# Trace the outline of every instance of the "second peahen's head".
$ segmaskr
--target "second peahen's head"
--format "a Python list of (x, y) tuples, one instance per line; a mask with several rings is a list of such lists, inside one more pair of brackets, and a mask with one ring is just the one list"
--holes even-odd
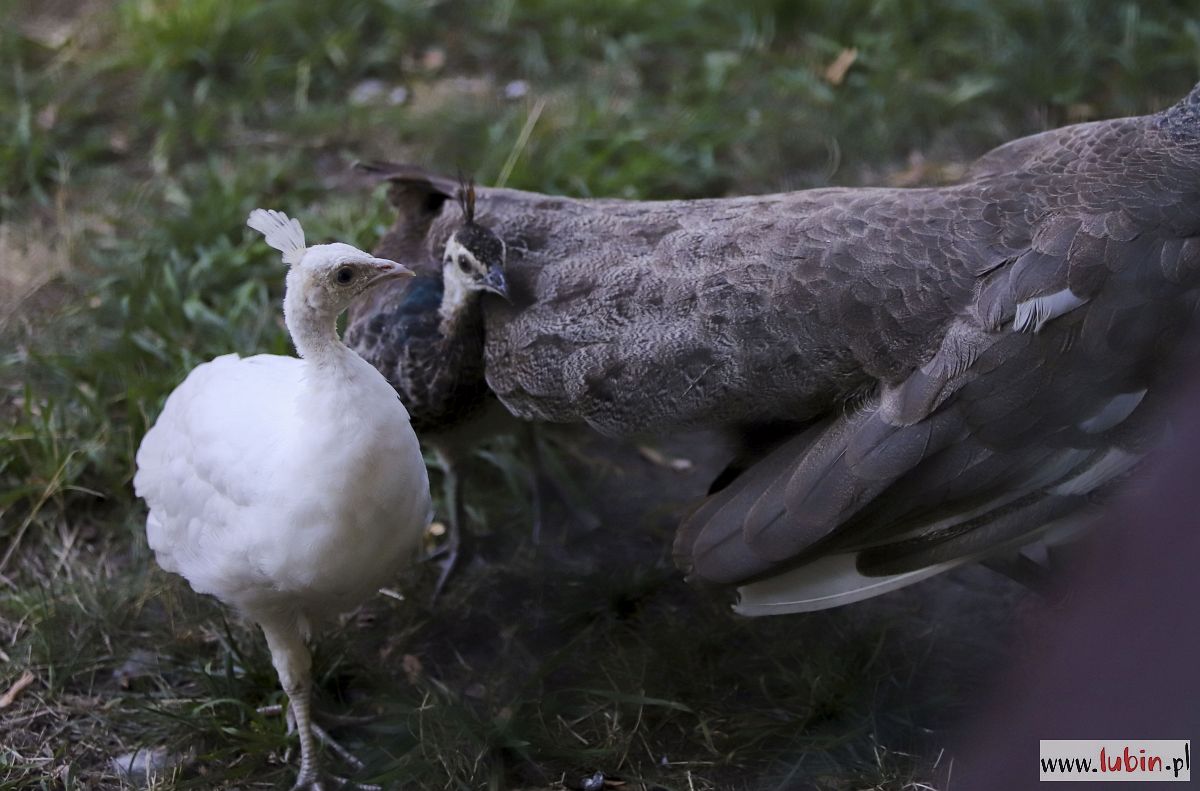
[(488, 228), (475, 221), (475, 191), (473, 185), (466, 185), (459, 190), (459, 201), (462, 211), (463, 223), (447, 240), (443, 254), (443, 275), (448, 297), (464, 299), (474, 292), (491, 292), (508, 300), (508, 294), (504, 271), (506, 247), (502, 239)]

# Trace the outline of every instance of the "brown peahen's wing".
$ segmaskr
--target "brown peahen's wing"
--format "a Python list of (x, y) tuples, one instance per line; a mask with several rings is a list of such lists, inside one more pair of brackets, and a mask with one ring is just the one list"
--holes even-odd
[[(978, 180), (953, 189), (974, 191), (985, 202), (982, 211), (959, 227), (970, 228), (992, 211), (1003, 215), (996, 227), (1012, 239), (1028, 236), (1017, 255), (981, 277), (973, 298), (948, 324), (935, 353), (898, 383), (881, 383), (878, 396), (851, 414), (836, 414), (785, 444), (700, 506), (683, 524), (676, 542), (677, 559), (698, 579), (742, 585), (741, 611), (751, 614), (802, 611), (857, 601), (1001, 549), (1021, 547), (1045, 531), (1068, 529), (1084, 517), (1087, 504), (1135, 466), (1160, 433), (1161, 415), (1195, 311), (1200, 271), (1200, 144), (1163, 122), (1164, 116), (1088, 125), (1015, 143), (987, 157)], [(1005, 162), (1018, 170), (995, 172)]]

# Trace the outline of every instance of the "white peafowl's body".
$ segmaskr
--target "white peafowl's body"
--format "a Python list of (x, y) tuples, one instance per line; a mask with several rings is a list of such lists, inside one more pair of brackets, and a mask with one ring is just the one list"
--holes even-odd
[(161, 566), (186, 578), (197, 592), (211, 594), (261, 624), (300, 732), (302, 755), (297, 789), (320, 789), (309, 707), (310, 659), (304, 640), (312, 623), (359, 605), (396, 574), (418, 549), (432, 513), (426, 469), (407, 411), (388, 382), (371, 366), (343, 345), (335, 333), (336, 318), (355, 296), (380, 281), (412, 273), (406, 268), (339, 243), (305, 248), (299, 224), (278, 213), (256, 210), (248, 220), (290, 263), (284, 316), (301, 359), (269, 355), (241, 358), (231, 353), (196, 367), (172, 394), (138, 450), (135, 489), (148, 503), (147, 536)]
[(408, 417), (393, 388), (368, 364), (348, 351), (336, 376), (310, 375), (306, 360), (267, 355), (242, 358), (229, 354), (197, 367), (169, 397), (161, 416), (139, 448), (137, 490), (151, 505), (146, 534), (161, 567), (185, 577), (197, 592), (210, 594), (256, 618), (276, 614), (318, 619), (354, 607), (388, 581), (422, 539), (429, 508), (425, 468)]

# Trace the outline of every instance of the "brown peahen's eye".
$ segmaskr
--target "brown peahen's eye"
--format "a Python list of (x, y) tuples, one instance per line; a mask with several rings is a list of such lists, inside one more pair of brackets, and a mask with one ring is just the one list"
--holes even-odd
[(461, 271), (465, 273), (468, 272), (470, 268), (467, 260), (465, 257), (461, 257), (456, 260)]

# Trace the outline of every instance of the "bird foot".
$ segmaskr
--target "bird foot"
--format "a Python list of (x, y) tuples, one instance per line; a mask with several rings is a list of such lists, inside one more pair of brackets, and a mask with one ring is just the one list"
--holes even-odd
[(358, 783), (338, 776), (324, 775), (314, 771), (307, 777), (298, 778), (296, 783), (292, 787), (291, 791), (329, 791), (336, 788), (358, 789), (360, 791), (382, 791), (382, 786), (371, 784)]
[(453, 516), (447, 530), (446, 536), (442, 543), (425, 557), (425, 562), (435, 562), (439, 569), (439, 574), (430, 598), (430, 605), (435, 604), (445, 587), (450, 577), (458, 567), (462, 548), (461, 527), (463, 514), (459, 512)]
[(431, 605), (436, 602), (450, 577), (457, 567), (459, 558), (459, 541), (456, 539), (449, 541), (429, 556), (429, 560), (435, 560), (440, 569), (439, 574), (430, 598)]
[[(322, 777), (314, 770), (307, 773), (302, 773), (292, 791), (325, 791), (322, 781), (333, 783), (331, 787), (364, 789), (362, 791), (377, 791), (382, 787), (375, 785), (359, 783), (335, 776)], [(356, 756), (331, 737), (326, 730), (314, 722), (310, 726), (315, 739), (356, 770), (365, 769), (365, 764)], [(266, 716), (273, 716), (284, 713), (285, 707), (280, 704), (259, 707), (257, 713)], [(293, 734), (296, 730), (294, 716), (289, 706), (286, 711), (287, 736)], [(285, 755), (285, 761), (289, 759), (289, 755)]]
[(292, 787), (290, 791), (329, 791), (335, 788), (342, 788), (357, 789), (361, 791), (382, 791), (382, 787), (378, 785), (358, 783), (338, 776), (324, 775), (314, 770), (299, 778)]

